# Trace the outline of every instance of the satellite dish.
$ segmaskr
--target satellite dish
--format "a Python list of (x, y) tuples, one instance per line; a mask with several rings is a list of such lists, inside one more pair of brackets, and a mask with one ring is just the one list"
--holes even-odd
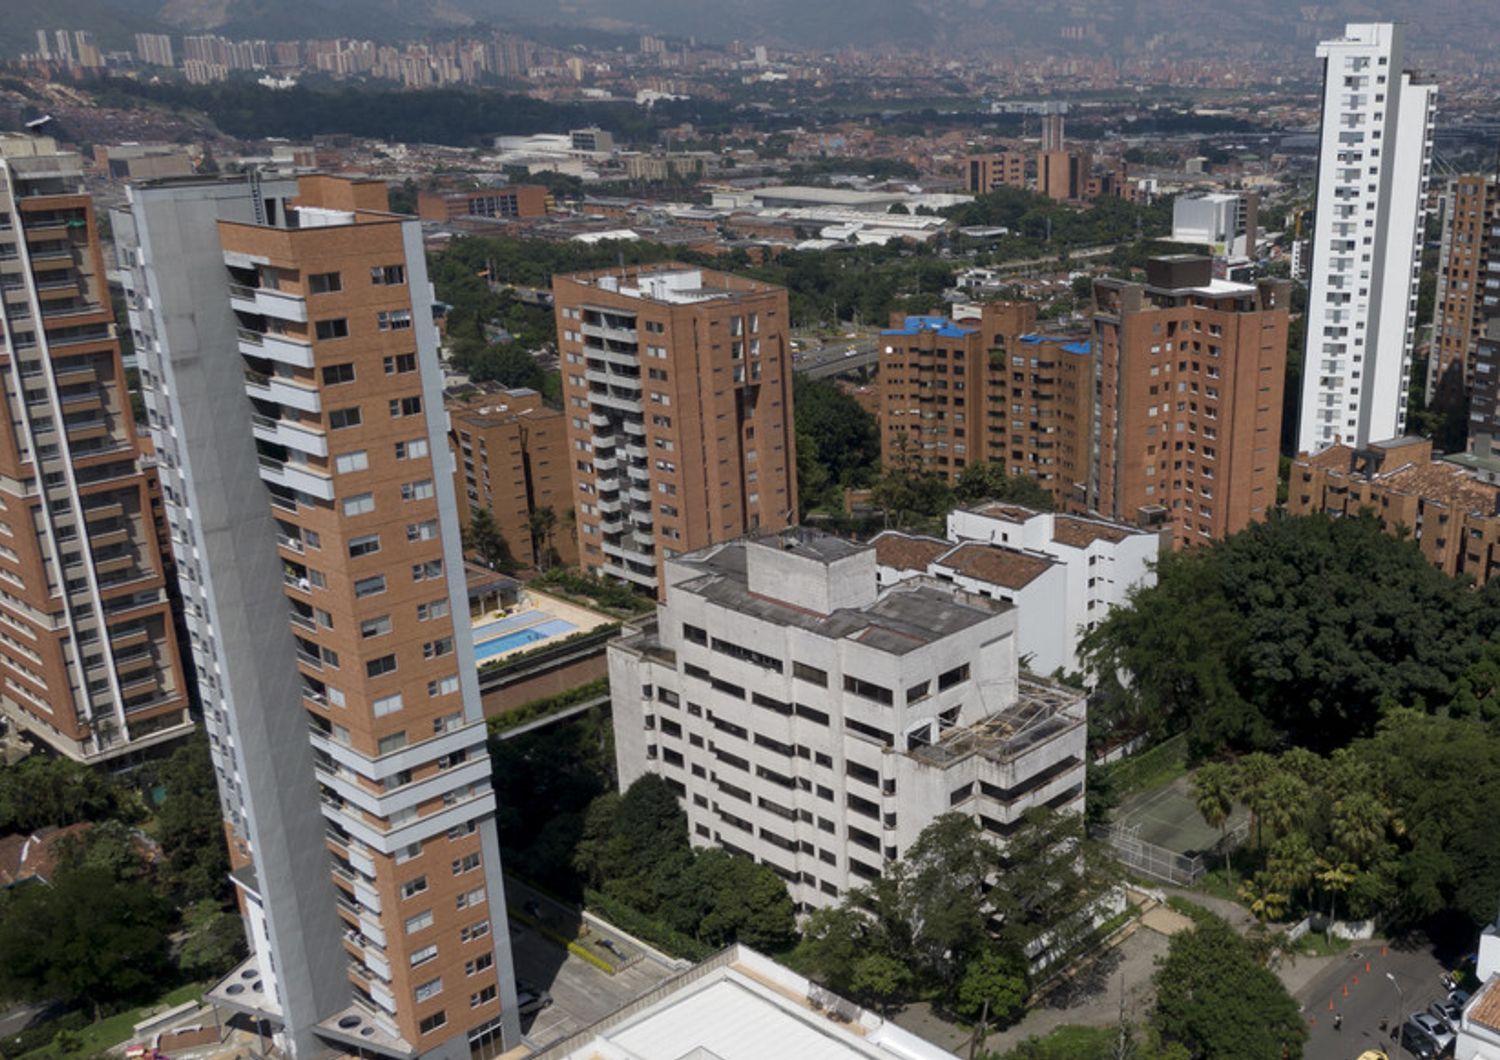
[(53, 120), (52, 116), (49, 114), (25, 123), (25, 128), (34, 131), (41, 128)]

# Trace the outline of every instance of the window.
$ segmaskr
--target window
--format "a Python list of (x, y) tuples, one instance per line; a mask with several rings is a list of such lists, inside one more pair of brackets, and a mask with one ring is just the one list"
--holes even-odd
[(350, 556), (355, 558), (373, 554), (380, 551), (380, 538), (378, 534), (368, 534), (356, 537), (350, 540), (348, 547)]
[(360, 628), (361, 637), (367, 639), (391, 633), (392, 625), (389, 615), (383, 615), (362, 621)]
[(372, 493), (361, 493), (346, 498), (343, 502), (343, 512), (345, 516), (356, 516), (372, 512), (375, 506)]
[(436, 958), (438, 954), (438, 946), (435, 944), (429, 944), (417, 950), (413, 951), (410, 957), (410, 963), (412, 967), (416, 967)]
[(431, 999), (442, 992), (442, 982), (440, 977), (421, 984), (414, 989), (414, 998), (418, 1003)]
[(405, 882), (401, 885), (401, 896), (403, 900), (411, 898), (424, 892), (428, 889), (428, 883), (425, 875)]
[(480, 991), (472, 993), (470, 997), (470, 1008), (476, 1008), (494, 1001), (497, 995), (497, 987), (492, 984), (481, 989)]
[(368, 455), (366, 451), (360, 450), (337, 455), (335, 459), (335, 471), (340, 474), (352, 473), (368, 469)]
[(430, 909), (405, 919), (405, 933), (410, 934), (426, 929), (433, 924), (433, 915)]
[(382, 717), (400, 711), (403, 707), (403, 698), (401, 692), (391, 695), (379, 698), (372, 703), (373, 716)]
[(471, 976), (488, 969), (493, 965), (493, 954), (483, 954), (465, 963), (465, 975)]
[(461, 929), (460, 938), (464, 943), (484, 937), (489, 934), (490, 926), (488, 920), (483, 920)]
[(401, 864), (420, 856), (422, 851), (422, 844), (418, 842), (409, 845), (398, 850), (395, 855), (395, 863)]
[(389, 413), (394, 418), (421, 414), (422, 407), (420, 395), (415, 395), (396, 399), (389, 400)]
[(445, 1011), (438, 1011), (421, 1020), (419, 1024), (419, 1033), (423, 1035), (429, 1034), (445, 1025), (447, 1021)]
[(417, 605), (417, 617), (420, 622), (444, 617), (449, 614), (449, 602), (445, 599), (440, 599), (427, 603)]
[(378, 754), (383, 756), (404, 748), (407, 744), (407, 738), (404, 731), (381, 738), (378, 742)]
[(385, 374), (402, 374), (416, 371), (416, 356), (413, 352), (391, 356), (386, 356), (383, 361)]
[(401, 310), (381, 311), (377, 314), (378, 325), (380, 330), (400, 330), (412, 328), (412, 315), (410, 310), (402, 309)]
[(353, 363), (343, 363), (323, 367), (323, 381), (325, 385), (336, 385), (350, 383), (355, 380), (355, 371)]
[(821, 687), (827, 687), (828, 676), (826, 671), (794, 660), (793, 665), (793, 676), (799, 679)]
[(485, 891), (482, 886), (461, 894), (456, 897), (456, 908), (461, 909), (482, 903), (485, 899)]
[(438, 524), (436, 520), (431, 520), (418, 523), (408, 524), (406, 528), (406, 537), (409, 542), (428, 540), (436, 538), (438, 534)]
[(370, 577), (357, 580), (354, 586), (356, 598), (361, 598), (385, 592), (386, 588), (386, 583), (384, 575), (375, 575)]
[(347, 320), (342, 318), (317, 321), (315, 325), (315, 335), (318, 340), (329, 340), (346, 338), (349, 334)]
[(410, 441), (395, 443), (395, 454), (397, 460), (418, 459), (428, 456), (428, 442), (424, 439), (415, 439)]
[(313, 274), (308, 277), (308, 289), (310, 294), (318, 295), (342, 291), (341, 276), (338, 272)]
[(454, 649), (454, 642), (452, 637), (446, 637), (423, 644), (423, 659), (430, 659), (442, 657), (452, 653)]
[(938, 683), (939, 692), (945, 690), (968, 679), (970, 675), (970, 667), (967, 663), (939, 675)]
[(358, 426), (362, 423), (360, 408), (357, 406), (340, 409), (331, 410), (329, 414), (329, 423), (330, 429), (335, 430)]
[(412, 575), (413, 581), (419, 581), (442, 577), (442, 560), (436, 560), (412, 565)]
[(367, 676), (371, 678), (378, 677), (393, 672), (397, 669), (396, 657), (393, 653), (373, 659), (366, 662)]
[(401, 486), (402, 501), (409, 501), (431, 499), (434, 495), (434, 486), (432, 480), (420, 480), (415, 482), (405, 483)]
[(370, 271), (371, 275), (371, 284), (376, 285), (399, 285), (405, 283), (405, 272), (404, 265), (399, 264), (393, 265), (372, 267)]
[(854, 676), (846, 675), (844, 679), (844, 690), (860, 697), (888, 706), (893, 704), (893, 694), (891, 690), (880, 685), (865, 681)]
[(453, 875), (458, 876), (479, 868), (481, 858), (479, 853), (475, 852), (453, 860), (451, 866)]
[(458, 692), (459, 684), (457, 676), (451, 676), (431, 681), (428, 684), (428, 697), (435, 697), (452, 694)]
[(684, 623), (683, 628), (683, 634), (685, 639), (693, 643), (706, 646), (708, 642), (708, 637), (706, 632), (703, 628)]

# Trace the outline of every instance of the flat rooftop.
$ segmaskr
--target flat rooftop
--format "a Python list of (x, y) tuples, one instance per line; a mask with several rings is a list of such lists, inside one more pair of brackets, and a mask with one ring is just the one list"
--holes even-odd
[(966, 727), (949, 730), (938, 743), (911, 748), (907, 753), (918, 761), (938, 767), (946, 767), (970, 755), (977, 754), (999, 763), (1006, 763), (1086, 723), (1086, 693), (1062, 685), (1022, 675), (1018, 681), (1019, 697), (1015, 704)]
[(554, 277), (554, 294), (559, 282), (576, 284), (618, 296), (659, 304), (686, 304), (717, 299), (732, 299), (775, 292), (781, 288), (762, 282), (678, 262), (668, 262), (655, 265), (634, 266)]
[[(837, 609), (827, 616), (749, 591), (746, 552), (751, 543), (741, 540), (695, 552), (670, 562), (700, 573), (672, 583), (669, 593), (689, 593), (749, 617), (776, 624), (800, 628), (829, 639), (853, 639), (878, 650), (901, 656), (985, 622), (1010, 605), (998, 604), (985, 609), (960, 601), (951, 587), (921, 578), (882, 590), (868, 606)], [(848, 556), (871, 547), (842, 543)]]
[(956, 1060), (954, 1055), (837, 996), (744, 946), (734, 946), (676, 977), (612, 1015), (538, 1053), (535, 1060), (857, 1060)]
[(902, 327), (881, 330), (882, 336), (913, 336), (925, 333), (934, 333), (942, 337), (959, 338), (977, 333), (978, 329), (959, 325), (947, 317), (923, 315), (925, 316), (907, 316)]

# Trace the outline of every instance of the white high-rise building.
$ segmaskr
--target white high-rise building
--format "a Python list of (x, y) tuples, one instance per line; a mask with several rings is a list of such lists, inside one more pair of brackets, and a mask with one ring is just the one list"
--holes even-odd
[(1344, 37), (1320, 43), (1317, 54), (1325, 63), (1318, 188), (1312, 237), (1302, 397), (1298, 436), (1298, 450), (1316, 452), (1339, 440), (1355, 445), (1404, 434), (1436, 90), (1403, 68), (1405, 27), (1390, 23), (1348, 24)]

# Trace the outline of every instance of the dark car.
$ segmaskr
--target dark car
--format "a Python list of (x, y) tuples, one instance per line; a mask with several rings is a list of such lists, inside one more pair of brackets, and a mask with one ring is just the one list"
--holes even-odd
[(1457, 1034), (1463, 1010), (1463, 1004), (1451, 997), (1433, 1002), (1429, 1005), (1428, 1013), (1440, 1021), (1450, 1033)]
[(1423, 1027), (1412, 1020), (1407, 1020), (1402, 1025), (1400, 1035), (1400, 1047), (1409, 1055), (1419, 1060), (1435, 1060), (1439, 1056), (1437, 1042)]

